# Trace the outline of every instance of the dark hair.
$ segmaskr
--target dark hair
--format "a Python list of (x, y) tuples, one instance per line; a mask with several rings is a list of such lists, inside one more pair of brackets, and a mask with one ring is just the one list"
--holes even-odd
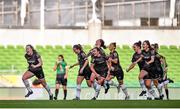
[(58, 55), (58, 57), (61, 57), (63, 61), (65, 61), (64, 58), (64, 56), (62, 55)]
[(96, 49), (99, 53), (101, 50), (101, 49), (97, 47), (96, 47), (92, 50)]
[(154, 45), (155, 49), (159, 49), (159, 46), (156, 42)]
[(150, 50), (151, 48), (151, 46), (149, 40), (145, 40), (143, 43), (145, 42), (149, 47)]
[(110, 43), (116, 48), (116, 42), (115, 42)]
[(141, 43), (142, 45), (141, 41), (137, 41), (139, 42), (135, 42), (134, 45), (138, 46), (141, 50)]
[(32, 50), (34, 54), (37, 54), (37, 52), (31, 44), (28, 44), (27, 46), (26, 44), (26, 48), (28, 45)]
[(106, 49), (105, 43), (103, 39), (97, 39), (99, 40), (101, 44), (100, 47), (104, 47), (102, 48)]
[(77, 44), (72, 47), (78, 49), (81, 51), (83, 50), (81, 45), (79, 44)]

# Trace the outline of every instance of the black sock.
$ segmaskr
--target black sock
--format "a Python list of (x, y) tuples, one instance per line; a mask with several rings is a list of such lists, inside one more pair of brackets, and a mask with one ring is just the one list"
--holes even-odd
[(67, 94), (67, 90), (64, 90), (64, 99), (66, 99)]
[(169, 99), (169, 93), (168, 89), (165, 89), (165, 91), (167, 99)]
[(55, 97), (57, 98), (59, 91), (59, 89), (56, 89), (55, 92)]

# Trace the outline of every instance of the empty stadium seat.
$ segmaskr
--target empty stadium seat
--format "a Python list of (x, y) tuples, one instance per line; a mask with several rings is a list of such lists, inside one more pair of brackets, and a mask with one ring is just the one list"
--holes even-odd
[[(63, 54), (68, 65), (71, 65), (77, 62), (77, 55), (73, 52), (72, 47), (71, 45), (67, 45), (63, 48), (62, 46), (57, 45), (55, 46), (47, 45), (44, 47), (40, 45), (36, 46), (37, 51), (41, 54), (43, 61), (43, 66), (47, 81), (51, 86), (54, 86), (55, 77), (56, 73), (53, 70), (54, 64), (58, 55)], [(12, 68), (12, 66), (17, 70), (16, 74), (21, 74), (26, 70), (27, 66), (26, 59), (25, 61), (24, 55), (25, 51), (24, 46), (19, 45), (15, 46), (9, 45), (5, 47), (2, 45), (0, 45), (0, 54), (1, 52), (0, 59), (0, 70), (7, 70)], [(172, 78), (177, 83), (169, 86), (172, 87), (177, 87), (180, 83), (179, 76), (180, 68), (179, 70), (180, 63), (180, 59), (179, 61), (180, 55), (180, 51), (177, 47), (172, 45), (168, 47), (168, 46), (161, 45), (160, 48), (160, 54), (161, 54), (166, 57), (169, 68), (168, 69), (168, 76)], [(125, 82), (128, 87), (139, 87), (138, 79), (139, 69), (137, 66), (131, 71), (127, 73), (126, 73), (125, 69), (130, 65), (132, 56), (134, 52), (128, 45), (123, 45), (122, 48), (118, 47), (117, 46), (117, 51), (119, 55), (120, 59), (120, 63), (124, 71), (125, 78)], [(76, 82), (75, 83), (78, 72), (79, 67), (73, 67), (75, 68), (69, 70), (69, 75), (68, 86), (75, 86)], [(85, 52), (87, 53), (92, 47), (88, 45), (84, 45), (83, 47)], [(109, 49), (105, 49), (106, 53), (109, 54)], [(85, 85), (82, 87), (86, 86), (86, 84), (82, 84)], [(16, 51), (17, 52), (12, 52), (12, 51)], [(11, 74), (11, 72), (8, 73)]]
[(169, 49), (173, 49), (177, 50), (177, 46), (171, 45), (170, 44)]
[(123, 45), (122, 48), (125, 49), (130, 49), (129, 45)]
[(163, 49), (167, 50), (168, 48), (168, 47), (164, 45), (160, 45), (160, 49)]

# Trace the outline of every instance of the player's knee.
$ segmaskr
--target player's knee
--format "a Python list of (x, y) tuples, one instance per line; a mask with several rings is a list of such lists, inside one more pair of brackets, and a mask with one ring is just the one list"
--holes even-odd
[(45, 81), (44, 80), (40, 80), (40, 83), (44, 86), (46, 86), (47, 85)]
[(151, 89), (151, 84), (146, 84), (148, 83), (145, 84), (147, 89)]
[(23, 82), (24, 80), (25, 82), (26, 78), (23, 74), (22, 79)]

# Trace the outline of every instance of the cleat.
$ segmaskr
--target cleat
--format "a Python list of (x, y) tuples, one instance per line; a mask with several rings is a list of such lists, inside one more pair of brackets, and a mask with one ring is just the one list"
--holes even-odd
[(57, 100), (57, 97), (54, 97), (54, 100)]
[(80, 98), (79, 97), (76, 97), (72, 100), (80, 100)]
[(147, 97), (147, 100), (152, 100), (152, 98), (151, 97)]
[(125, 97), (125, 100), (129, 100), (130, 98), (129, 94), (128, 96)]
[(32, 93), (33, 95), (33, 91), (28, 91), (28, 92), (25, 96), (25, 97), (29, 97)]
[(164, 97), (163, 93), (160, 97), (160, 100), (163, 100)]
[(169, 83), (174, 83), (174, 81), (169, 78), (166, 80), (169, 80)]
[(107, 93), (110, 87), (109, 84), (106, 84), (105, 91), (105, 95)]
[(139, 95), (140, 96), (144, 96), (146, 93), (146, 91), (142, 91)]
[(154, 100), (160, 100), (160, 98), (154, 98)]
[(96, 100), (96, 97), (94, 97), (90, 100)]
[(49, 100), (53, 100), (53, 95), (50, 95), (49, 98)]

